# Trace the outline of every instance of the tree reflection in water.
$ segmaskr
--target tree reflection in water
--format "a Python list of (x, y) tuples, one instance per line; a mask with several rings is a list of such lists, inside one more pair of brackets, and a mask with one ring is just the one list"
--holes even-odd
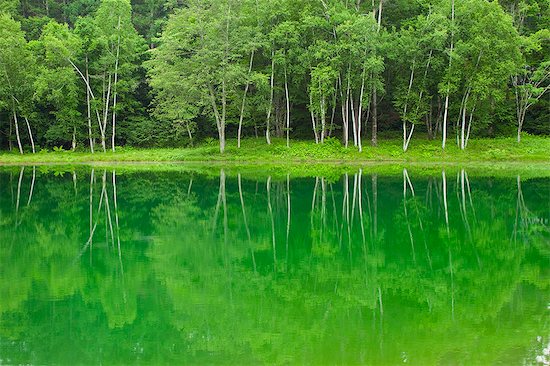
[(404, 168), (402, 177), (372, 174), (359, 170), (339, 177), (293, 178), (288, 173), (266, 176), (222, 170), (217, 177), (199, 176), (184, 172), (120, 172), (97, 169), (53, 173), (41, 168), (0, 171), (0, 255), (2, 262), (0, 289), (0, 350), (6, 363), (124, 363), (140, 361), (151, 363), (293, 363), (392, 364), (406, 361), (415, 364), (456, 363), (476, 364), (536, 362), (549, 331), (547, 322), (549, 241), (547, 193), (550, 186), (549, 179), (470, 178), (465, 169), (458, 170), (456, 182), (447, 170), (430, 177)]

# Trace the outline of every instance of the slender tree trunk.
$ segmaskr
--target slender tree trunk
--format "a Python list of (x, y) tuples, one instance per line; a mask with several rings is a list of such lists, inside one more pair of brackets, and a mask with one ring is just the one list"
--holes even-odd
[(289, 92), (287, 76), (287, 72), (286, 59), (285, 62), (284, 71), (285, 85), (285, 89), (286, 109), (286, 139), (287, 149), (289, 146), (289, 140), (290, 120), (290, 109)]
[(9, 151), (11, 152), (13, 150), (12, 135), (12, 133), (13, 127), (12, 122), (10, 117), (9, 126), (8, 139)]
[(466, 120), (467, 108), (467, 104), (469, 97), (469, 91), (468, 91), (464, 100), (464, 105), (462, 111), (461, 136), (460, 134), (460, 146), (461, 150), (465, 150), (465, 136)]
[(112, 130), (111, 143), (112, 151), (115, 152), (115, 147), (116, 125), (116, 117), (117, 95), (118, 69), (119, 64), (120, 48), (120, 36), (121, 16), (119, 16), (118, 21), (118, 31), (117, 46), (115, 64), (114, 78), (113, 95), (113, 100), (112, 123)]
[(242, 126), (244, 115), (244, 111), (246, 102), (247, 94), (249, 89), (250, 83), (250, 76), (252, 71), (253, 65), (254, 55), (255, 51), (253, 50), (251, 53), (247, 78), (240, 111), (240, 115), (238, 129), (238, 148), (242, 147), (241, 146), (241, 140)]
[(371, 142), (373, 146), (377, 146), (377, 127), (378, 123), (377, 118), (377, 92), (376, 87), (373, 87), (372, 106), (372, 133)]
[(320, 102), (321, 110), (321, 143), (324, 143), (324, 139), (326, 131), (326, 123), (325, 118), (326, 120), (325, 107), (325, 99), (326, 98), (322, 97)]
[(363, 102), (365, 83), (365, 70), (363, 67), (362, 80), (360, 94), (359, 98), (358, 115), (357, 120), (358, 118), (358, 146), (359, 152), (362, 152), (362, 141), (361, 137), (362, 131), (362, 116)]
[(267, 113), (266, 124), (266, 140), (268, 145), (272, 144), (271, 143), (270, 134), (270, 124), (271, 116), (273, 108), (274, 92), (274, 84), (275, 56), (275, 51), (273, 47), (271, 55), (271, 66), (270, 89), (270, 101)]
[(107, 124), (109, 109), (110, 102), (111, 96), (110, 98), (112, 86), (112, 74), (109, 74), (108, 84), (107, 85), (105, 101), (104, 110), (103, 123), (103, 127), (101, 131), (101, 140), (103, 151), (106, 152), (106, 134)]
[(16, 110), (15, 107), (15, 102), (13, 102), (13, 114), (14, 122), (15, 126), (16, 136), (18, 147), (20, 154), (23, 154), (23, 150), (20, 137), (19, 128)]
[[(220, 148), (220, 153), (223, 153), (225, 148), (224, 136), (223, 132), (224, 124), (222, 126), (222, 118), (224, 117), (220, 116), (220, 115), (216, 101), (216, 98), (213, 89), (211, 85), (209, 85), (209, 93), (210, 97), (211, 105), (215, 118), (218, 132)], [(226, 91), (224, 90), (223, 89), (222, 94)], [(225, 81), (224, 83), (221, 85), (225, 85)]]
[(465, 149), (467, 147), (470, 135), (473, 118), (474, 113), (476, 108), (475, 109), (475, 104), (470, 114), (468, 125), (467, 132), (464, 144)]
[[(87, 111), (88, 133), (90, 149), (91, 153), (94, 154), (94, 144), (92, 134), (91, 110), (90, 99), (90, 93), (89, 88), (86, 88), (86, 97)], [(89, 75), (88, 60), (88, 56), (86, 55), (85, 61), (86, 65), (86, 69), (85, 70), (86, 74), (85, 76), (86, 84), (89, 85)]]
[[(67, 60), (73, 67), (84, 81), (87, 91), (92, 100), (95, 100), (95, 97), (91, 88), (89, 81), (89, 76), (87, 73), (86, 77), (80, 70), (72, 61), (71, 59), (67, 58)], [(96, 106), (94, 106), (94, 110), (95, 110), (99, 128), (102, 135), (106, 134), (105, 133), (102, 123), (99, 111)], [(106, 151), (104, 148), (104, 152)], [(92, 145), (93, 147), (93, 142)]]
[(27, 117), (26, 116), (24, 117), (26, 124), (30, 140), (32, 149), (32, 150), (33, 155), (36, 151), (35, 152), (35, 147), (33, 135), (32, 133), (30, 124)]
[(71, 148), (72, 151), (75, 151), (77, 145), (76, 136), (76, 127), (73, 127), (72, 141)]
[(225, 128), (226, 114), (227, 100), (226, 89), (226, 85), (225, 78), (222, 82), (222, 114), (220, 122), (220, 152), (224, 154), (226, 142), (225, 137)]
[(409, 141), (412, 136), (412, 132), (414, 131), (414, 123), (412, 126), (409, 137), (408, 139), (407, 131), (406, 118), (408, 106), (408, 100), (412, 86), (414, 81), (415, 61), (414, 59), (412, 64), (410, 76), (409, 83), (407, 91), (402, 119), (403, 119), (402, 127), (403, 131), (403, 151), (407, 151)]
[(355, 101), (353, 95), (353, 93), (351, 93), (351, 99), (350, 97), (351, 103), (351, 108), (352, 128), (354, 145), (356, 148), (358, 144), (357, 135), (357, 119), (355, 107)]
[(319, 139), (316, 122), (315, 118), (315, 114), (313, 109), (313, 105), (312, 94), (310, 90), (309, 94), (310, 106), (310, 112), (312, 123), (313, 133), (314, 131), (315, 143), (317, 144), (319, 143)]
[[(442, 135), (442, 149), (445, 149), (446, 145), (447, 133), (447, 122), (449, 102), (450, 86), (448, 83), (447, 87), (447, 91), (445, 101), (445, 106), (443, 118)], [(454, 29), (453, 27), (451, 34), (451, 43), (449, 57), (449, 71), (452, 64), (452, 55), (454, 47)], [(452, 21), (451, 26), (454, 27), (454, 23), (455, 6), (454, 0), (451, 0), (451, 15)]]
[(331, 118), (331, 120), (330, 125), (328, 133), (328, 136), (331, 137), (334, 128), (334, 124), (336, 111), (336, 105), (335, 101), (332, 107)]

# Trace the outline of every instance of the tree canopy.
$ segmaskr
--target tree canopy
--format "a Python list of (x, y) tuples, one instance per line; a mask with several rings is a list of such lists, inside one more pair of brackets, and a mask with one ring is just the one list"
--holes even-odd
[(363, 150), (364, 140), (376, 145), (379, 132), (384, 136), (402, 135), (405, 152), (418, 134), (441, 140), (443, 149), (449, 139), (465, 150), (471, 135), (487, 137), (516, 135), (519, 143), (523, 131), (538, 134), (550, 133), (548, 92), (550, 88), (550, 6), (546, 0), (466, 0), (397, 1), (289, 0), (193, 0), (177, 1), (155, 0), (98, 0), (56, 1), (21, 0), (0, 2), (2, 84), (0, 92), (0, 146), (17, 149), (21, 152), (57, 146), (104, 151), (123, 145), (140, 146), (187, 146), (197, 139), (218, 138), (221, 153), (225, 150), (226, 139), (248, 137), (285, 138), (288, 146), (293, 138), (310, 139), (322, 145), (328, 137), (340, 139), (343, 145)]

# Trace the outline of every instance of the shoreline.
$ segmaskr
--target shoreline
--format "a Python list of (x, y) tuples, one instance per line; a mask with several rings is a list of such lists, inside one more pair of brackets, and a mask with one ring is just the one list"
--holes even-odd
[(40, 151), (34, 154), (30, 153), (0, 152), (0, 166), (43, 165), (121, 165), (148, 165), (169, 164), (192, 165), (280, 165), (340, 165), (369, 166), (374, 165), (473, 166), (533, 165), (550, 167), (550, 138), (528, 136), (519, 144), (512, 138), (501, 138), (472, 140), (466, 150), (460, 150), (457, 146), (451, 145), (443, 151), (438, 140), (420, 140), (406, 152), (402, 151), (401, 140), (395, 139), (381, 140), (377, 147), (368, 146), (360, 153), (353, 146), (345, 148), (338, 142), (319, 144), (310, 141), (296, 140), (287, 149), (285, 140), (278, 139), (268, 146), (262, 139), (251, 139), (243, 140), (242, 147), (238, 148), (235, 140), (228, 140), (226, 152), (221, 154), (216, 143), (206, 143), (195, 147), (169, 148), (144, 148), (122, 147), (115, 152), (97, 152), (93, 154), (86, 151)]

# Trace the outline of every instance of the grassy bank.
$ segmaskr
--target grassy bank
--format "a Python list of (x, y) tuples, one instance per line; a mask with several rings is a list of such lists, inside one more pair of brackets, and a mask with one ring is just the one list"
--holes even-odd
[(408, 151), (403, 153), (400, 139), (381, 140), (378, 147), (365, 146), (361, 153), (354, 147), (345, 148), (337, 141), (333, 139), (322, 145), (317, 145), (310, 141), (291, 141), (291, 146), (287, 149), (285, 140), (274, 140), (273, 145), (266, 145), (263, 139), (249, 139), (243, 140), (241, 149), (237, 148), (236, 140), (229, 140), (225, 154), (220, 154), (217, 142), (213, 141), (193, 148), (169, 149), (151, 149), (119, 148), (116, 152), (98, 153), (62, 151), (41, 151), (35, 154), (28, 153), (23, 155), (13, 152), (0, 152), (0, 164), (6, 165), (31, 164), (99, 163), (166, 162), (216, 162), (276, 164), (301, 163), (323, 163), (327, 162), (351, 164), (359, 164), (375, 162), (410, 163), (427, 163), (431, 164), (450, 163), (489, 165), (495, 163), (525, 163), (550, 164), (550, 138), (526, 136), (520, 145), (512, 138), (481, 139), (471, 140), (466, 150), (462, 151), (451, 141), (443, 152), (439, 142), (422, 139), (413, 140)]

